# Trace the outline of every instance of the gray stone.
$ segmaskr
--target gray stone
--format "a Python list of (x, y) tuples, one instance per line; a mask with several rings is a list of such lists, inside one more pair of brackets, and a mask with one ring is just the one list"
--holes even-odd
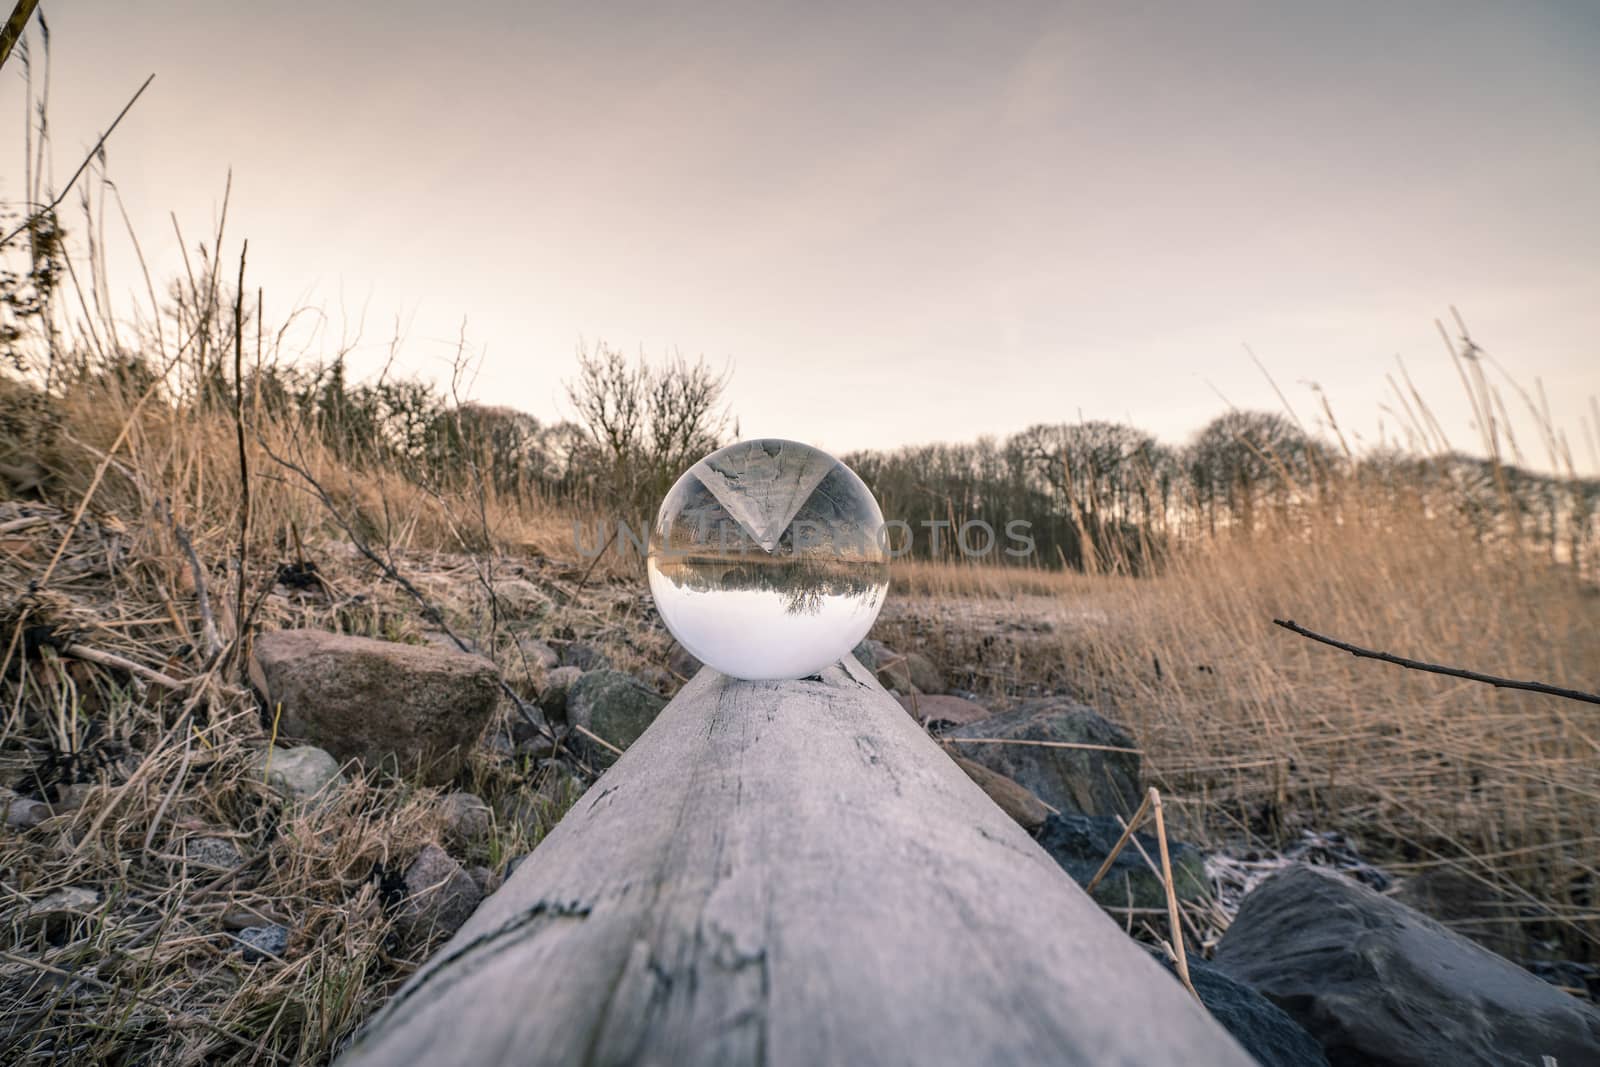
[(514, 636), (514, 646), (510, 653), (511, 661), (519, 668), (526, 669), (529, 674), (538, 677), (555, 668), (560, 664), (556, 651), (547, 644), (530, 634), (521, 633)]
[[(1218, 968), (1191, 953), (1186, 959), (1191, 982), (1205, 1007), (1251, 1055), (1266, 1067), (1329, 1067), (1327, 1058), (1314, 1038), (1286, 1013), (1253, 989), (1231, 978)], [(1165, 953), (1151, 950), (1151, 955), (1176, 976), (1175, 966)]]
[(1516, 920), (1516, 914), (1492, 885), (1465, 872), (1447, 866), (1424, 871), (1404, 880), (1392, 898), (1412, 907), (1464, 935), (1493, 952), (1512, 958), (1527, 954), (1529, 940)]
[(501, 877), (487, 866), (478, 865), (468, 868), (468, 873), (483, 896), (487, 897), (497, 890), (502, 882)]
[(573, 641), (565, 645), (560, 653), (560, 663), (565, 666), (573, 666), (585, 671), (592, 671), (607, 667), (610, 662), (602, 651), (586, 643)]
[(548, 672), (538, 698), (539, 707), (548, 716), (559, 721), (566, 721), (568, 692), (584, 673), (579, 667), (563, 666)]
[(188, 838), (184, 844), (184, 854), (188, 863), (204, 867), (223, 869), (231, 869), (238, 866), (242, 860), (240, 850), (234, 842), (225, 838), (210, 836)]
[(480, 657), (432, 648), (308, 630), (263, 633), (255, 641), (249, 676), (275, 713), (281, 705), (281, 731), (314, 742), (341, 759), (360, 759), (368, 767), (386, 766), (399, 773), (417, 773), (425, 783), (436, 784), (453, 779), (487, 723), (499, 700), (499, 676), (494, 664)]
[(660, 695), (628, 674), (611, 669), (587, 672), (572, 685), (567, 695), (567, 716), (570, 723), (583, 727), (620, 748), (625, 748), (636, 740), (653, 721), (667, 701)]
[(10, 829), (25, 829), (34, 827), (51, 815), (50, 806), (40, 801), (20, 796), (8, 789), (0, 790), (0, 807), (4, 807), (4, 824)]
[(1289, 1013), (1321, 1043), (1333, 1064), (1370, 1064), (1381, 1067), (1541, 1065), (1545, 1056), (1561, 1065), (1600, 1063), (1600, 1011), (1561, 991), (1418, 912), (1335, 873), (1299, 865), (1273, 876), (1249, 895), (1216, 950), (1216, 964), (1235, 979), (1251, 985)]
[(993, 715), (990, 709), (974, 701), (951, 695), (903, 694), (896, 698), (904, 708), (921, 722), (936, 730), (941, 730), (985, 720)]
[(469, 918), (482, 899), (482, 893), (470, 875), (438, 845), (430, 843), (423, 848), (403, 874), (407, 896), (395, 916), (396, 928), (408, 939), (420, 941), (436, 934), (441, 937), (449, 937)]
[[(1002, 714), (946, 732), (961, 754), (1021, 783), (1048, 804), (1063, 812), (1130, 817), (1144, 797), (1140, 786), (1141, 758), (1130, 735), (1091, 709), (1060, 697), (1028, 702)], [(1042, 741), (1045, 745), (1023, 744), (961, 743), (962, 738), (996, 738), (1006, 741)], [(1050, 747), (1062, 743), (1090, 748)]]
[(470, 846), (487, 838), (493, 826), (493, 816), (490, 808), (480, 797), (468, 792), (455, 792), (442, 797), (439, 808), (443, 824), (443, 831), (448, 841), (460, 847)]
[[(1089, 816), (1076, 813), (1050, 814), (1036, 836), (1041, 846), (1081, 885), (1085, 888), (1118, 841), (1122, 827), (1115, 818), (1108, 816)], [(1167, 899), (1161, 880), (1131, 841), (1093, 892), (1094, 899), (1104, 907), (1165, 908)], [(1203, 901), (1212, 895), (1202, 856), (1195, 847), (1168, 838), (1168, 850), (1173, 872), (1174, 893), (1182, 901)], [(1159, 844), (1154, 835), (1140, 832), (1134, 836), (1154, 864), (1160, 865)]]
[(939, 694), (945, 692), (945, 684), (942, 674), (930, 659), (918, 651), (906, 652), (904, 657), (911, 684), (922, 693)]
[(236, 933), (244, 959), (248, 962), (255, 962), (274, 958), (281, 959), (287, 951), (290, 931), (281, 925), (270, 924), (266, 925), (245, 927)]
[(256, 772), (274, 792), (295, 803), (329, 800), (345, 784), (339, 762), (325, 751), (314, 746), (305, 745), (291, 748), (274, 748), (262, 751), (257, 757)]
[(880, 641), (868, 638), (859, 643), (853, 651), (856, 659), (874, 673), (881, 685), (889, 689), (908, 694), (913, 688), (910, 669), (905, 658)]
[(89, 918), (98, 910), (101, 898), (97, 890), (81, 886), (68, 886), (57, 890), (29, 904), (22, 914), (24, 928), (55, 930), (69, 925), (78, 920)]

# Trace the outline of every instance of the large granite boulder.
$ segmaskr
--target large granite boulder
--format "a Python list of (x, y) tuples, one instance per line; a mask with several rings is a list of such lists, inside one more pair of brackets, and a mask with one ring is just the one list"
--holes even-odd
[[(1142, 800), (1141, 759), (1132, 736), (1091, 709), (1062, 697), (1025, 702), (1010, 711), (945, 732), (960, 754), (1024, 785), (1043, 801), (1063, 812), (1130, 817)], [(963, 737), (1018, 742), (1041, 742), (1045, 744), (962, 743)]]
[(1544, 1064), (1600, 1064), (1600, 1012), (1416, 911), (1337, 874), (1300, 865), (1273, 876), (1249, 895), (1217, 948), (1215, 963), (1229, 975), (1256, 988), (1290, 1014), (1322, 1044), (1331, 1063), (1402, 1067), (1449, 1064), (1453, 1067), (1540, 1067)]
[[(1214, 1018), (1264, 1067), (1329, 1067), (1328, 1060), (1317, 1041), (1286, 1013), (1249, 986), (1236, 981), (1215, 966), (1192, 954), (1187, 957), (1190, 980), (1201, 1001)], [(1165, 953), (1152, 951), (1151, 955), (1176, 976), (1175, 966)]]
[(633, 743), (654, 720), (667, 701), (650, 687), (628, 674), (613, 670), (598, 670), (585, 673), (571, 684), (566, 696), (566, 721), (576, 726), (581, 726), (619, 748), (625, 748)]
[(255, 640), (249, 675), (274, 715), (281, 706), (280, 733), (311, 741), (341, 759), (359, 759), (368, 767), (386, 766), (399, 773), (417, 774), (424, 783), (440, 784), (454, 777), (491, 716), (499, 698), (499, 675), (487, 659), (463, 653), (311, 630), (290, 630), (264, 633)]

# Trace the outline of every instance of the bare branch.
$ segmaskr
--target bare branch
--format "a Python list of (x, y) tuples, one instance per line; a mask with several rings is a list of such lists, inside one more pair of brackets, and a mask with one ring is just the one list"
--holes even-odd
[(1449, 676), (1488, 684), (1498, 688), (1516, 689), (1560, 697), (1593, 704), (1600, 704), (1600, 695), (1533, 681), (1520, 681), (1447, 666), (1420, 661), (1360, 647), (1305, 629), (1291, 620), (1273, 619), (1275, 625), (1312, 640), (1349, 653), (1357, 657), (1378, 660), (1410, 669)]
[(0, 246), (7, 244), (14, 238), (54, 210), (61, 204), (79, 177), (102, 149), (105, 142), (156, 76), (153, 72), (133, 95), (84, 159), (72, 176), (53, 200), (31, 215), (3, 238), (0, 238)]

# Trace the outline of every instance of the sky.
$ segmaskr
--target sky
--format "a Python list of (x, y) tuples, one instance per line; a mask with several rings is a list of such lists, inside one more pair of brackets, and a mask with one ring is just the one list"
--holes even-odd
[[(1596, 471), (1581, 424), (1600, 385), (1600, 4), (1568, 3), (846, 3), (230, 2), (44, 1), (52, 38), (51, 116), (55, 175), (63, 180), (147, 74), (157, 78), (108, 143), (108, 167), (156, 273), (179, 269), (174, 212), (191, 245), (213, 224), (231, 167), (228, 257), (249, 237), (248, 287), (264, 287), (269, 321), (303, 304), (326, 312), (321, 348), (360, 335), (353, 366), (375, 373), (399, 320), (406, 335), (398, 366), (430, 377), (444, 376), (463, 323), (478, 364), (471, 395), (552, 420), (572, 414), (563, 394), (580, 344), (605, 343), (658, 360), (676, 352), (731, 371), (729, 400), (744, 436), (795, 437), (834, 451), (1003, 434), (1040, 422), (1121, 419), (1178, 443), (1227, 407), (1283, 407), (1247, 345), (1308, 423), (1321, 387), (1345, 427), (1376, 441), (1399, 356), (1457, 446), (1476, 440), (1460, 383), (1433, 323), (1457, 305), (1478, 341), (1528, 390), (1540, 383), (1582, 466)], [(24, 89), (15, 59), (1, 72), (0, 200), (20, 193)], [(113, 240), (112, 287), (143, 291), (132, 257)]]

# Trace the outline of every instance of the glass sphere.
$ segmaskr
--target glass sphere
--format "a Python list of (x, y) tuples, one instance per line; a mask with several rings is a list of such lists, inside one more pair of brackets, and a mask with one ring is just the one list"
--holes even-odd
[(682, 475), (664, 499), (651, 534), (647, 568), (652, 595), (667, 628), (690, 653), (722, 674), (750, 680), (799, 678), (812, 675), (842, 658), (868, 633), (882, 605), (888, 588), (888, 561), (881, 510), (862, 480), (835, 458), (811, 446), (786, 440), (764, 439), (736, 443), (710, 454)]

